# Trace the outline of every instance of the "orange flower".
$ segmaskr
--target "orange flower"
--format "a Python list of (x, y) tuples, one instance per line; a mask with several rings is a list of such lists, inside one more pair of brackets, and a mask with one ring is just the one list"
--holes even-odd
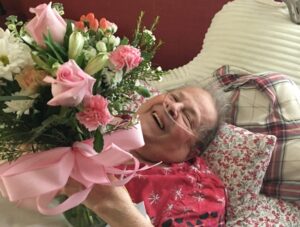
[(113, 33), (116, 32), (117, 28), (117, 25), (109, 21), (105, 18), (101, 18), (99, 22), (99, 25), (100, 29), (101, 29), (105, 32), (109, 32)]
[(95, 17), (93, 13), (88, 13), (86, 16), (86, 20), (90, 23), (94, 20), (95, 20)]
[(84, 30), (84, 25), (83, 21), (75, 21), (75, 23), (74, 23), (76, 28), (79, 30)]
[(95, 19), (89, 22), (89, 24), (90, 28), (95, 31), (98, 29), (99, 25), (99, 23), (97, 19)]
[(39, 87), (46, 84), (43, 80), (45, 78), (46, 74), (44, 71), (38, 70), (37, 71), (34, 67), (28, 66), (30, 67), (26, 67), (21, 71), (22, 72), (15, 77), (19, 85), (23, 90), (28, 91), (29, 94), (33, 94), (36, 93)]
[(103, 30), (105, 31), (109, 26), (109, 22), (110, 21), (106, 20), (106, 18), (102, 18), (100, 19), (100, 23), (99, 27)]
[(83, 31), (85, 27), (84, 22), (82, 21), (78, 21), (74, 23), (76, 28), (79, 30)]
[[(81, 31), (82, 30), (84, 29), (84, 25), (87, 24), (88, 24), (88, 27), (95, 31), (98, 29), (99, 25), (99, 23), (97, 19), (96, 19), (94, 14), (92, 13), (88, 13), (87, 15), (83, 15), (80, 17), (80, 21), (78, 23), (78, 27)], [(77, 28), (76, 24), (75, 25)]]

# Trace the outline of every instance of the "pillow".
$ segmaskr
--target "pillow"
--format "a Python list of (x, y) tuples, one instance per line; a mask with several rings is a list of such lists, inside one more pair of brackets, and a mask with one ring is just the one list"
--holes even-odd
[(224, 124), (220, 129), (215, 138), (204, 153), (203, 157), (206, 161), (209, 168), (221, 178), (227, 189), (228, 193), (227, 219), (230, 220), (234, 219), (238, 217), (244, 216), (250, 212), (256, 204), (256, 199), (259, 193), (265, 172), (269, 163), (276, 141), (276, 137), (270, 135), (256, 134), (244, 129), (228, 124)]
[(257, 204), (252, 212), (250, 216), (242, 216), (237, 218), (233, 220), (228, 221), (226, 224), (227, 227), (246, 226), (244, 227), (253, 226), (299, 226), (300, 220), (300, 209), (292, 204), (285, 201), (273, 198), (260, 194), (257, 200)]
[(161, 89), (167, 89), (189, 83), (205, 85), (207, 79), (211, 77), (213, 71), (223, 65), (233, 65), (247, 70), (251, 72), (277, 71), (288, 75), (295, 81), (297, 85), (300, 85), (300, 66), (299, 62), (300, 56), (300, 32), (299, 25), (291, 23), (287, 7), (284, 3), (275, 6), (271, 4), (273, 0), (264, 0), (272, 5), (264, 4), (254, 0), (236, 0), (226, 4), (215, 16), (205, 36), (201, 52), (190, 62), (182, 67), (170, 71), (163, 81), (154, 85)]
[(253, 132), (276, 135), (277, 139), (277, 143), (273, 153), (271, 161), (265, 176), (262, 191), (266, 195), (279, 197), (291, 201), (296, 202), (300, 205), (300, 90), (293, 82), (284, 75), (279, 73), (265, 73), (258, 75), (251, 75), (240, 77), (240, 74), (233, 71), (228, 67), (222, 67), (215, 74), (221, 83), (229, 89), (233, 90), (232, 124), (245, 128)]

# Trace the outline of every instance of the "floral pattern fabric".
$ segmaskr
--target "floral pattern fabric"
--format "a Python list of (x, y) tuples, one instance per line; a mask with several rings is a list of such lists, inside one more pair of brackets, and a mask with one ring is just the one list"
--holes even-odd
[(234, 220), (227, 222), (226, 227), (236, 227), (234, 226), (246, 227), (253, 226), (258, 227), (262, 227), (275, 226), (279, 227), (294, 226), (292, 227), (300, 226), (300, 209), (293, 204), (285, 201), (274, 198), (268, 197), (264, 195), (259, 195), (256, 206), (251, 210), (251, 214), (248, 216), (242, 216)]
[(203, 155), (210, 169), (220, 177), (228, 190), (228, 196), (227, 219), (231, 220), (249, 215), (256, 205), (256, 199), (259, 193), (263, 180), (264, 175), (268, 166), (276, 140), (275, 136), (256, 134), (244, 129), (228, 124), (222, 126), (217, 135)]

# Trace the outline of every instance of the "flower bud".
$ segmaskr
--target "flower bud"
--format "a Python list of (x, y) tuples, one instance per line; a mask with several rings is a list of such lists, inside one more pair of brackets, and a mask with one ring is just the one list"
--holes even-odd
[(70, 59), (75, 59), (81, 54), (84, 44), (84, 38), (80, 31), (75, 31), (70, 35), (69, 39), (69, 43), (68, 56)]
[(111, 31), (113, 34), (116, 33), (116, 32), (118, 28), (116, 24), (112, 23), (111, 27)]
[(115, 47), (119, 46), (120, 42), (120, 38), (118, 37), (116, 37), (114, 41), (114, 45)]
[(102, 40), (104, 43), (108, 43), (108, 38), (107, 37), (103, 37)]
[(108, 61), (108, 55), (106, 54), (101, 54), (103, 53), (96, 55), (95, 57), (90, 60), (84, 70), (84, 71), (90, 75), (93, 75), (103, 69), (106, 65)]
[(52, 66), (52, 70), (54, 75), (56, 76), (56, 73), (59, 68), (60, 68), (61, 64), (57, 62), (55, 62)]
[(107, 48), (105, 43), (103, 41), (99, 41), (96, 43), (96, 47), (99, 52), (107, 52)]
[(108, 37), (107, 40), (108, 44), (113, 45), (115, 47), (119, 45), (120, 43), (120, 38), (118, 37), (114, 37), (116, 36), (112, 35)]
[(114, 45), (116, 37), (112, 35), (108, 37), (108, 43), (112, 45)]

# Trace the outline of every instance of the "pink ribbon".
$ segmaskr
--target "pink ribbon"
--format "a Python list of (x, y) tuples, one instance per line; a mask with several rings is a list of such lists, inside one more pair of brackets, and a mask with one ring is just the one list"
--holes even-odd
[[(28, 206), (37, 210), (41, 213), (47, 215), (56, 215), (76, 206), (84, 201), (95, 184), (119, 186), (125, 184), (135, 175), (137, 171), (148, 168), (147, 166), (139, 170), (140, 162), (127, 151), (143, 146), (144, 142), (140, 125), (136, 125), (135, 127), (128, 130), (120, 130), (104, 136), (104, 148), (102, 152), (98, 154), (94, 150), (92, 146), (92, 140), (83, 141), (74, 143), (72, 147), (60, 147), (33, 154), (32, 153), (24, 155), (12, 163), (3, 163), (0, 167), (0, 190), (3, 197), (7, 197), (12, 202), (17, 202), (23, 206)], [(57, 194), (66, 184), (69, 177), (73, 178), (85, 186), (83, 190), (74, 194), (62, 203), (54, 207), (49, 208), (49, 205)], [(131, 159), (135, 162), (133, 170), (122, 170), (114, 167), (122, 164)], [(120, 175), (118, 180), (111, 182), (106, 174)]]

